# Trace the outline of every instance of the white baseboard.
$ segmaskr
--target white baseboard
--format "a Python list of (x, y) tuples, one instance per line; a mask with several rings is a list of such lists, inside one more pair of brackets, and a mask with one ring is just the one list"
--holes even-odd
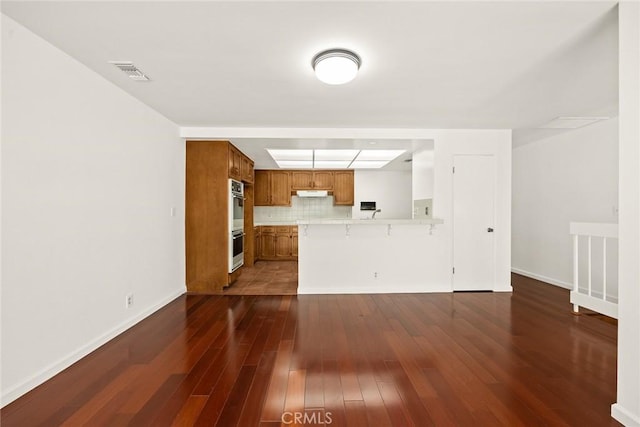
[(310, 295), (333, 294), (391, 294), (414, 293), (452, 293), (451, 285), (432, 286), (426, 291), (423, 286), (379, 287), (368, 287), (364, 286), (360, 287), (347, 284), (343, 284), (343, 286), (331, 287), (313, 286), (309, 287), (299, 286), (297, 291), (298, 295)]
[(611, 416), (626, 427), (640, 427), (640, 416), (631, 414), (631, 413), (617, 403), (616, 403), (611, 406)]
[(570, 283), (564, 281), (541, 275), (524, 270), (519, 269), (513, 266), (510, 270), (514, 273), (528, 277), (534, 279), (570, 290), (573, 289), (573, 285)]
[(169, 295), (136, 315), (128, 319), (86, 344), (33, 375), (21, 383), (12, 387), (8, 390), (3, 390), (0, 399), (2, 408), (59, 373), (90, 353), (133, 326), (152, 314), (186, 292), (184, 287), (173, 292)]

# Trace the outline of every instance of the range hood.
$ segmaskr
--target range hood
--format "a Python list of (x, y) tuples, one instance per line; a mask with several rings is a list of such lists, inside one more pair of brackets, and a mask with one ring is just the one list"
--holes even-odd
[(314, 198), (327, 197), (328, 195), (328, 191), (324, 190), (298, 190), (297, 192), (297, 196), (303, 198)]

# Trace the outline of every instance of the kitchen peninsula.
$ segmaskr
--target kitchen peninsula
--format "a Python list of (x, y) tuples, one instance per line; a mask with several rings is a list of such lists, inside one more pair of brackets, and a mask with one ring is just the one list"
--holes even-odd
[(364, 220), (343, 219), (298, 221), (298, 232), (299, 294), (392, 293), (452, 292), (449, 244), (445, 233), (441, 233), (442, 219), (386, 219)]

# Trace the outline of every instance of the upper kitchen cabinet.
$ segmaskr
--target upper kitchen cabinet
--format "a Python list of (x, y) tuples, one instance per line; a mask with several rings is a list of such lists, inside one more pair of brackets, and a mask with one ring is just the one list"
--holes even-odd
[(291, 171), (292, 190), (296, 191), (297, 190), (305, 190), (312, 189), (313, 183), (313, 171), (308, 170), (302, 171), (296, 171)]
[(246, 156), (235, 147), (229, 143), (228, 146), (228, 177), (249, 184), (254, 184), (254, 162)]
[(289, 172), (285, 171), (271, 171), (271, 206), (291, 206), (291, 185)]
[(333, 171), (319, 171), (299, 170), (291, 171), (292, 191), (303, 190), (332, 190), (334, 181), (333, 175)]
[(259, 170), (255, 172), (255, 206), (291, 206), (291, 186), (290, 173), (287, 171), (271, 170)]
[(254, 206), (270, 206), (270, 171), (266, 170), (255, 170), (254, 197)]
[(333, 171), (333, 183), (334, 205), (345, 205), (354, 206), (354, 170), (346, 170), (344, 171)]
[(241, 180), (246, 183), (250, 184), (254, 184), (254, 162), (247, 157), (243, 155), (241, 158)]
[(241, 152), (234, 147), (233, 145), (229, 144), (228, 147), (228, 162), (229, 166), (228, 171), (229, 178), (231, 178), (240, 181), (242, 178), (242, 160), (243, 156)]
[(334, 171), (313, 171), (313, 190), (333, 190), (334, 186)]
[(291, 193), (300, 190), (325, 190), (334, 195), (334, 204), (353, 206), (354, 202), (354, 170), (322, 170), (318, 171), (304, 170), (260, 170), (255, 172), (255, 206), (291, 206)]

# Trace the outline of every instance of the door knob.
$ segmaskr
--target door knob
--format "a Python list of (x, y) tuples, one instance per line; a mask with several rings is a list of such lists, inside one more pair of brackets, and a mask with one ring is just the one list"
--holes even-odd
[(487, 228), (487, 232), (491, 233), (495, 231), (494, 230), (493, 228)]

